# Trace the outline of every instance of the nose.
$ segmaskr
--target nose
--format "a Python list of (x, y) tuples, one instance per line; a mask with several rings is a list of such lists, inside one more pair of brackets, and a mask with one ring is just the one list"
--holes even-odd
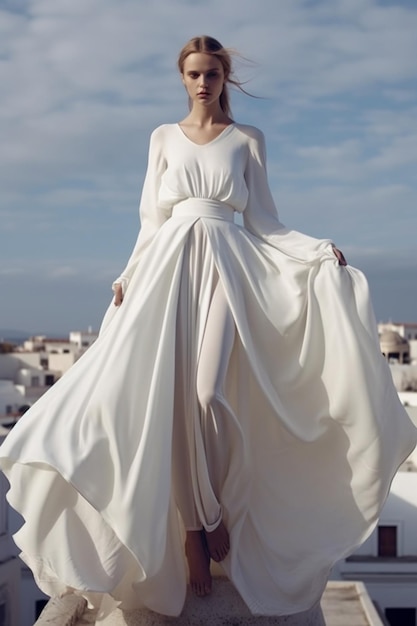
[(203, 73), (200, 77), (200, 86), (202, 87), (206, 87), (207, 85), (207, 78)]

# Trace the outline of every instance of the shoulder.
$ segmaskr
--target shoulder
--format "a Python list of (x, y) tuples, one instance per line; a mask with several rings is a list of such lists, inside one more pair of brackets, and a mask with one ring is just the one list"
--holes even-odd
[(258, 128), (254, 126), (240, 123), (235, 123), (236, 127), (246, 139), (250, 143), (254, 143), (252, 142), (263, 144), (265, 143), (265, 137), (263, 132)]
[(237, 129), (240, 131), (240, 135), (248, 150), (249, 155), (257, 161), (265, 166), (266, 160), (266, 154), (265, 137), (263, 132), (255, 126), (243, 124), (236, 124)]
[(151, 142), (155, 142), (162, 141), (172, 132), (176, 125), (174, 124), (161, 124), (152, 131), (150, 137)]
[(165, 155), (168, 147), (175, 139), (176, 133), (176, 124), (162, 124), (154, 129), (151, 133), (149, 141), (149, 151), (153, 154), (160, 154), (161, 156)]

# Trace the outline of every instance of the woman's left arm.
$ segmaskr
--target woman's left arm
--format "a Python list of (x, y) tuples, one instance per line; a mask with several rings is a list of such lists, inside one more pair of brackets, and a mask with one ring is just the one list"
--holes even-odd
[(268, 182), (266, 163), (266, 152), (264, 135), (260, 130), (253, 127), (244, 127), (248, 138), (248, 158), (245, 173), (245, 178), (249, 193), (247, 205), (243, 213), (243, 219), (245, 228), (254, 235), (283, 250), (286, 254), (303, 262), (310, 262), (322, 255), (323, 251), (330, 252), (335, 255), (340, 265), (345, 266), (347, 263), (343, 254), (329, 239), (318, 239), (297, 231), (288, 229), (280, 222), (277, 209)]

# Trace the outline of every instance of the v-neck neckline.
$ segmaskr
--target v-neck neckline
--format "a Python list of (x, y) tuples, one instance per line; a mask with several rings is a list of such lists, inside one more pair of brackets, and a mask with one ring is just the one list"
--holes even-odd
[(233, 123), (227, 125), (218, 135), (211, 140), (205, 143), (200, 144), (190, 139), (181, 126), (180, 123), (175, 123), (182, 136), (190, 143), (195, 146), (199, 147), (203, 147), (208, 146), (219, 140), (221, 138), (232, 128), (235, 126), (235, 122), (231, 122)]

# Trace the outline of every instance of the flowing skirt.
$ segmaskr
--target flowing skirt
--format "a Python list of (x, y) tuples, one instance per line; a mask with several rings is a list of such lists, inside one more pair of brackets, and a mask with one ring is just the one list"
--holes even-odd
[(339, 266), (329, 245), (303, 261), (277, 246), (259, 239), (218, 211), (196, 202), (177, 212), (159, 230), (131, 280), (121, 308), (109, 307), (98, 340), (80, 359), (19, 421), (0, 449), (0, 465), (12, 484), (7, 499), (26, 521), (14, 538), (42, 590), (51, 595), (74, 589), (105, 613), (118, 603), (126, 609), (144, 606), (166, 615), (179, 615), (184, 604), (187, 576), (183, 547), (184, 528), (213, 528), (223, 519), (230, 533), (231, 549), (222, 566), (253, 613), (267, 615), (291, 614), (311, 608), (321, 596), (332, 564), (358, 546), (373, 530), (396, 469), (416, 445), (416, 431), (400, 403), (379, 347), (366, 281), (357, 269)]

